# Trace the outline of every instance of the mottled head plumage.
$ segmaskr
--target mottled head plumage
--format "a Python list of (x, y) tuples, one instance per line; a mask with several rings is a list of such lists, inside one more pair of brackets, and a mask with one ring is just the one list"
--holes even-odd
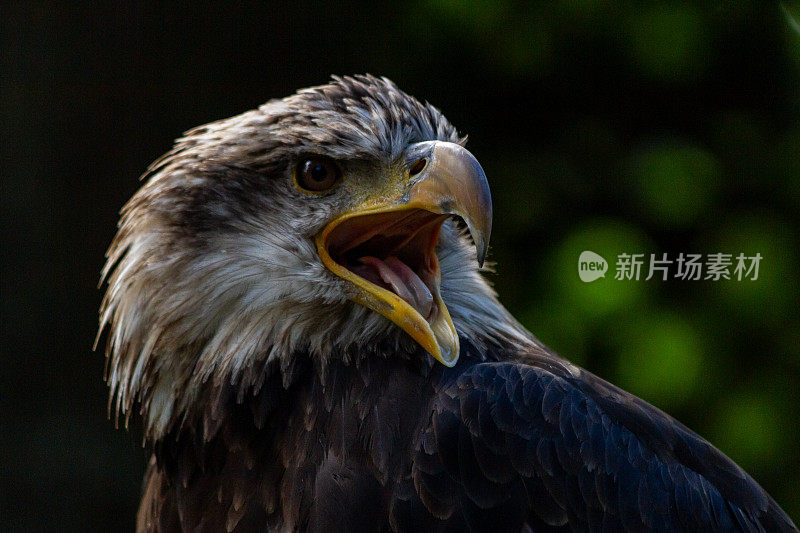
[(165, 165), (175, 164), (186, 158), (227, 161), (261, 171), (272, 171), (282, 158), (304, 152), (323, 152), (334, 158), (371, 157), (385, 161), (398, 157), (408, 144), (425, 140), (465, 141), (439, 110), (406, 94), (388, 79), (365, 75), (352, 77), (334, 77), (330, 84), (303, 89), (286, 98), (272, 100), (254, 110), (190, 130), (177, 143), (174, 149), (153, 165), (151, 172)]
[[(257, 109), (191, 130), (144, 174), (145, 184), (123, 209), (119, 232), (111, 245), (103, 277), (109, 282), (100, 317), (101, 331), (108, 328), (108, 380), (116, 410), (128, 416), (138, 401), (141, 406), (147, 438), (155, 439), (203, 407), (196, 404), (206, 384), (228, 380), (245, 390), (261, 383), (265, 372), (282, 371), (290, 382), (291, 357), (299, 351), (311, 355), (322, 373), (328, 358), (400, 357), (418, 352), (418, 346), (385, 317), (350, 301), (352, 287), (326, 269), (320, 261), (312, 238), (341, 206), (341, 194), (318, 197), (299, 194), (291, 182), (292, 167), (302, 154), (316, 153), (344, 162), (353, 173), (365, 175), (393, 164), (410, 143), (432, 140), (463, 142), (454, 128), (435, 107), (406, 95), (385, 77), (336, 77), (327, 85), (305, 89), (289, 97), (270, 101)], [(441, 292), (460, 332), (479, 338), (491, 334), (513, 339), (528, 336), (499, 304), (479, 272), (472, 243), (453, 221), (444, 224), (438, 250), (442, 276)]]

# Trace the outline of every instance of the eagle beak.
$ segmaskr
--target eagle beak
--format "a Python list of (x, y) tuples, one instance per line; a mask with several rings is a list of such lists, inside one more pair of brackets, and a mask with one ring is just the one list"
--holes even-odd
[(439, 290), (441, 277), (438, 259), (435, 252), (442, 224), (452, 214), (464, 220), (476, 245), (478, 264), (483, 265), (491, 232), (492, 212), (491, 196), (485, 174), (475, 157), (462, 146), (450, 142), (430, 141), (416, 144), (409, 148), (407, 169), (394, 179), (393, 193), (386, 195), (386, 189), (369, 195), (365, 201), (330, 222), (316, 238), (318, 252), (324, 264), (335, 274), (354, 284), (356, 291), (352, 300), (387, 317), (407, 333), (438, 361), (449, 367), (455, 366), (459, 355), (459, 341), (457, 332)]

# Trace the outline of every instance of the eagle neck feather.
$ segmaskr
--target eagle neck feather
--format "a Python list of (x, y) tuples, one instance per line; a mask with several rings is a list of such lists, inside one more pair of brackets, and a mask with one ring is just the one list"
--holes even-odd
[[(143, 418), (146, 440), (158, 440), (175, 428), (197, 419), (208, 404), (209, 385), (218, 388), (226, 384), (236, 387), (238, 401), (259, 392), (270, 374), (280, 374), (282, 387), (287, 390), (295, 380), (303, 356), (311, 361), (322, 382), (326, 380), (329, 365), (333, 360), (357, 366), (372, 358), (411, 360), (422, 357), (429, 366), (434, 362), (402, 331), (382, 316), (352, 302), (328, 302), (313, 293), (305, 295), (286, 292), (292, 283), (281, 284), (280, 292), (266, 290), (253, 284), (234, 285), (224, 289), (229, 301), (205, 306), (206, 312), (196, 313), (194, 295), (185, 291), (163, 295), (143, 286), (134, 291), (116, 285), (112, 275), (108, 316), (111, 329), (109, 344), (109, 379), (118, 414), (122, 412), (127, 419), (137, 402)], [(442, 245), (438, 250), (442, 279), (441, 291), (460, 336), (469, 340), (472, 348), (462, 350), (462, 358), (480, 361), (491, 357), (486, 347), (499, 344), (521, 347), (539, 343), (502, 306), (477, 265), (474, 248), (467, 235), (453, 223), (447, 223), (442, 229)], [(181, 322), (165, 323), (161, 316), (175, 314), (163, 309), (180, 309), (185, 308)], [(208, 279), (206, 283), (226, 283), (225, 270), (217, 280)], [(114, 295), (131, 295), (137, 298), (113, 300)], [(126, 256), (118, 268), (128, 268)]]

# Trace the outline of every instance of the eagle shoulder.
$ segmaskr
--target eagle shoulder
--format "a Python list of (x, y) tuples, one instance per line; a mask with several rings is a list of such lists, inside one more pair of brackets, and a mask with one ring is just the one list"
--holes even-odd
[(587, 529), (601, 525), (611, 530), (695, 530), (796, 531), (790, 519), (750, 476), (705, 440), (655, 407), (552, 355), (536, 351), (518, 361), (488, 362), (455, 367), (434, 399), (432, 418), (418, 440), (408, 486), (392, 504), (392, 521), (398, 529), (424, 524), (428, 527), (446, 524), (470, 529), (519, 530), (526, 525), (535, 529)]

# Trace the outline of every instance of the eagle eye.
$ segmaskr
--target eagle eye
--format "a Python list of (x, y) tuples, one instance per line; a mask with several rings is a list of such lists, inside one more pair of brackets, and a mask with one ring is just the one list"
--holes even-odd
[(301, 160), (296, 169), (295, 174), (295, 184), (302, 190), (309, 192), (321, 192), (329, 189), (338, 183), (341, 173), (335, 162), (328, 158), (320, 156), (311, 156)]

